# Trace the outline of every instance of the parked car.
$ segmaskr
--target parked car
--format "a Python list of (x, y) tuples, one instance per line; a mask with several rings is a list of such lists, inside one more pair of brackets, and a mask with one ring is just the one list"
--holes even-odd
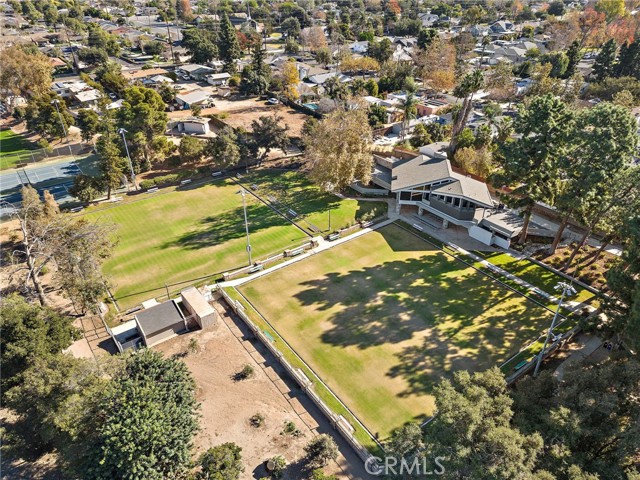
[(110, 99), (115, 100), (117, 99), (117, 95), (114, 93), (109, 93), (108, 96)]
[(279, 103), (279, 100), (277, 98), (271, 97), (273, 98), (269, 98), (266, 103), (270, 105), (275, 105)]
[(185, 74), (181, 76), (182, 79), (187, 81), (190, 80), (190, 76), (186, 74)]

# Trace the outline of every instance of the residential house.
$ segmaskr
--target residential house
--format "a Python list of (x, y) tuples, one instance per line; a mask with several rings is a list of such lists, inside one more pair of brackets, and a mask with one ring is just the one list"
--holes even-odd
[(419, 20), (422, 22), (423, 27), (431, 27), (439, 21), (439, 16), (435, 14), (429, 13), (422, 13), (418, 15)]
[(205, 79), (210, 85), (217, 86), (226, 86), (231, 76), (228, 72), (221, 72), (223, 73), (218, 73), (206, 75)]
[(74, 102), (81, 108), (96, 108), (99, 100), (104, 95), (99, 90), (95, 89), (89, 89), (76, 93), (73, 97)]
[(210, 67), (202, 65), (194, 64), (189, 64), (185, 65), (181, 65), (177, 70), (178, 75), (184, 75), (188, 76), (192, 79), (199, 81), (203, 81), (207, 75), (211, 74), (216, 73), (214, 69)]
[(469, 30), (472, 36), (476, 38), (481, 37), (487, 36), (489, 33), (489, 27), (484, 25), (479, 25), (477, 24), (470, 27)]
[(501, 20), (496, 22), (489, 26), (489, 34), (492, 36), (498, 37), (509, 34), (514, 33), (514, 24), (509, 21), (505, 20)]
[(72, 98), (77, 94), (84, 91), (93, 89), (87, 83), (81, 80), (69, 80), (63, 81), (53, 82), (51, 87), (53, 91), (64, 99), (68, 99)]
[(174, 128), (180, 133), (207, 135), (210, 133), (210, 123), (208, 118), (196, 117), (189, 117), (191, 118), (180, 119), (176, 124)]
[(159, 75), (161, 76), (165, 76), (169, 73), (168, 70), (161, 68), (152, 68), (150, 69), (143, 69), (123, 71), (122, 73), (123, 77), (131, 83), (135, 83), (137, 81), (143, 82)]
[(179, 106), (183, 109), (191, 109), (195, 105), (207, 106), (210, 102), (210, 93), (203, 90), (198, 89), (187, 92), (176, 94), (176, 101)]
[(349, 49), (354, 53), (361, 54), (363, 54), (367, 52), (369, 47), (369, 42), (367, 41), (357, 41), (355, 42), (354, 42), (349, 45)]
[(352, 81), (351, 77), (344, 75), (338, 72), (327, 72), (329, 73), (324, 73), (316, 75), (311, 75), (309, 78), (309, 82), (316, 85), (320, 86), (324, 84), (328, 79), (335, 77), (342, 83), (346, 83)]
[(416, 112), (419, 117), (430, 115), (435, 115), (450, 105), (449, 103), (443, 100), (433, 99), (425, 99), (416, 105)]

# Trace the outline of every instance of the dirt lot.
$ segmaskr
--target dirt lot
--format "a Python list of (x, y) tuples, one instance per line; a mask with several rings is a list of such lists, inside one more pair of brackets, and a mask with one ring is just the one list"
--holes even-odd
[[(256, 348), (264, 349), (263, 345), (256, 345), (245, 339), (244, 334), (225, 312), (223, 320), (215, 329), (199, 331), (177, 337), (156, 347), (167, 355), (184, 354), (192, 337), (197, 339), (200, 350), (196, 353), (189, 353), (183, 358), (193, 374), (197, 385), (197, 397), (201, 404), (201, 430), (196, 439), (197, 452), (225, 442), (234, 442), (241, 446), (245, 472), (241, 478), (248, 479), (266, 476), (264, 462), (277, 454), (285, 457), (289, 465), (283, 479), (298, 479), (305, 478), (302, 459), (304, 455), (303, 447), (317, 434), (318, 425), (301, 402), (308, 402), (303, 392), (284, 381), (265, 359), (267, 352), (259, 352)], [(334, 474), (341, 478), (359, 478), (348, 473), (349, 467), (342, 455), (338, 461), (325, 467), (325, 472)], [(246, 380), (234, 381), (232, 377), (240, 371), (246, 363), (252, 365), (255, 370), (253, 377)], [(282, 434), (284, 423), (292, 421), (303, 434), (298, 437)], [(250, 425), (249, 418), (258, 413), (264, 416), (265, 420), (263, 427), (257, 428)], [(221, 312), (225, 311), (220, 305), (216, 307)]]
[[(240, 96), (236, 96), (229, 99), (216, 98), (214, 101), (216, 107), (203, 109), (201, 115), (218, 114), (224, 112), (228, 113), (228, 117), (223, 120), (234, 127), (242, 127), (246, 129), (250, 129), (252, 120), (255, 120), (262, 116), (271, 115), (275, 112), (283, 118), (283, 123), (289, 127), (289, 136), (296, 137), (300, 136), (301, 128), (307, 116), (282, 104), (278, 105), (269, 105), (263, 100), (256, 98), (245, 98)], [(170, 118), (182, 118), (191, 116), (190, 110), (183, 110), (168, 113)]]

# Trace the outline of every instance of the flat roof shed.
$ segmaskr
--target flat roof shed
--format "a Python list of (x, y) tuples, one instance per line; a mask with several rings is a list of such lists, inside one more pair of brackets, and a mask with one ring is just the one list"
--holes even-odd
[(139, 332), (142, 336), (146, 346), (150, 347), (163, 341), (187, 329), (185, 319), (180, 309), (174, 300), (170, 300), (142, 311), (136, 314), (135, 318)]

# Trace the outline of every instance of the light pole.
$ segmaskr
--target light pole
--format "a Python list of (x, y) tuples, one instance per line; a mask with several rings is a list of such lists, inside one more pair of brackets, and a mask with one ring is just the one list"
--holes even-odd
[(66, 138), (67, 144), (69, 144), (69, 138), (66, 126), (65, 125), (58, 106), (59, 102), (59, 100), (54, 98), (51, 102), (55, 107), (64, 133)]
[(251, 247), (249, 233), (247, 214), (245, 194), (246, 194), (245, 190), (241, 189), (238, 193), (242, 196), (244, 215), (246, 238), (247, 243), (246, 248), (248, 255), (249, 265), (253, 265), (252, 258)]
[(124, 144), (127, 155), (128, 161), (131, 173), (132, 181), (134, 185), (134, 188), (137, 192), (138, 188), (138, 187), (136, 183), (136, 179), (135, 174), (130, 156), (127, 143), (125, 136), (126, 132), (128, 131), (123, 128), (121, 128), (117, 131), (121, 134)]
[(560, 282), (553, 288), (557, 291), (562, 291), (562, 293), (551, 324), (548, 330), (546, 338), (542, 349), (538, 356), (536, 366), (534, 372), (534, 377), (538, 376), (538, 372), (541, 364), (550, 338), (554, 329), (559, 312), (565, 297), (569, 295), (575, 295), (576, 291), (570, 283)]

